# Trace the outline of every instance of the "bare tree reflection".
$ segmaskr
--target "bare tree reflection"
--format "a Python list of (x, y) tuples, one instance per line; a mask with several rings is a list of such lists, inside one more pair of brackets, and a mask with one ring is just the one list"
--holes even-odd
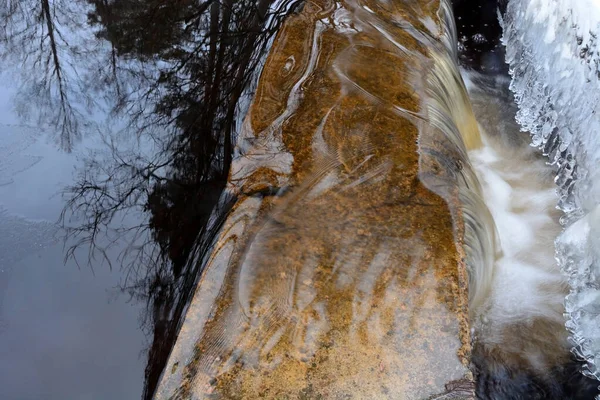
[[(59, 128), (60, 134), (59, 140), (62, 147), (69, 151), (72, 147), (73, 138), (79, 136), (79, 110), (73, 106), (71, 95), (71, 78), (65, 70), (70, 68), (73, 61), (79, 55), (78, 50), (69, 48), (66, 31), (78, 24), (72, 16), (77, 15), (66, 2), (43, 0), (24, 0), (22, 1), (5, 1), (0, 6), (0, 20), (4, 22), (0, 31), (0, 41), (3, 49), (0, 53), (3, 62), (11, 62), (17, 65), (26, 67), (25, 79), (20, 91), (20, 113), (25, 114), (34, 108), (43, 112), (37, 117)], [(31, 107), (32, 104), (26, 104), (28, 99), (39, 107)]]
[[(132, 134), (143, 143), (139, 151), (122, 150), (118, 136), (105, 135), (107, 152), (87, 158), (75, 184), (66, 191), (68, 201), (61, 217), (68, 236), (76, 242), (67, 252), (67, 257), (74, 257), (76, 248), (88, 248), (88, 263), (98, 257), (105, 258), (109, 247), (126, 241), (129, 245), (118, 261), (127, 273), (122, 289), (148, 304), (143, 324), (152, 336), (146, 371), (144, 398), (151, 397), (178, 332), (183, 314), (202, 268), (202, 260), (233, 199), (221, 198), (231, 164), (237, 124), (242, 117), (263, 63), (268, 46), (283, 19), (299, 2), (295, 0), (77, 0), (23, 0), (3, 2), (0, 6), (0, 18), (8, 22), (0, 31), (3, 58), (19, 65), (27, 79), (19, 95), (22, 100), (35, 101), (41, 118), (59, 129), (61, 146), (69, 151), (87, 123), (94, 119), (85, 113), (97, 107), (109, 107), (112, 115), (128, 121), (119, 134)], [(138, 213), (147, 218), (127, 218)]]

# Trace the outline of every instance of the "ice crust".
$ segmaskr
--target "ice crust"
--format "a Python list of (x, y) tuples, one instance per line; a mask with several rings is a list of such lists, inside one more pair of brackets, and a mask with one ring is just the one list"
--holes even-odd
[(555, 169), (559, 197), (558, 206), (564, 213), (561, 222), (565, 229), (556, 241), (556, 258), (569, 280), (570, 292), (566, 300), (566, 325), (570, 332), (574, 353), (587, 362), (584, 374), (600, 379), (600, 117), (600, 50), (598, 43), (600, 32), (600, 0), (510, 0), (505, 14), (501, 17), (504, 31), (503, 42), (506, 47), (506, 58), (512, 78), (511, 87), (519, 108), (517, 119), (523, 130), (531, 133), (533, 146), (541, 149)]

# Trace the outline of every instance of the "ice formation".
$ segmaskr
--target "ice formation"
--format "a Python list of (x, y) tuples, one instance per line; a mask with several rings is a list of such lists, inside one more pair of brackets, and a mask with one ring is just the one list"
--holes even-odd
[(556, 181), (559, 198), (558, 206), (564, 213), (561, 221), (565, 229), (556, 240), (556, 258), (569, 279), (570, 292), (566, 300), (567, 327), (570, 331), (574, 353), (588, 363), (583, 373), (600, 379), (600, 150), (600, 50), (598, 43), (600, 32), (600, 0), (511, 0), (502, 21), (504, 32), (503, 41), (506, 47), (506, 58), (512, 78), (511, 87), (519, 107), (517, 119), (523, 130), (532, 133), (532, 145), (542, 150), (556, 170)]

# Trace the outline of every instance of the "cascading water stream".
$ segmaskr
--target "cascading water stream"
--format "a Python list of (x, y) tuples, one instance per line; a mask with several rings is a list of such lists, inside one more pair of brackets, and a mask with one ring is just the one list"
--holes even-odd
[(240, 132), (225, 198), (236, 200), (205, 262), (205, 268), (155, 397), (161, 399), (260, 397), (307, 398), (354, 396), (358, 398), (472, 398), (473, 377), (467, 367), (474, 361), (481, 398), (492, 398), (499, 393), (532, 398), (530, 389), (554, 394), (558, 400), (571, 389), (559, 384), (570, 361), (563, 321), (564, 279), (552, 257), (551, 242), (559, 230), (549, 169), (520, 138), (505, 95), (498, 96), (499, 85), (472, 83), (469, 97), (458, 68), (455, 27), (449, 2), (382, 2), (367, 0), (309, 1), (298, 14), (290, 16), (276, 38)]
[[(461, 217), (464, 222), (464, 240), (470, 277), (470, 309), (475, 348), (473, 359), (477, 376), (477, 396), (482, 399), (509, 398), (536, 398), (543, 396), (548, 399), (578, 398), (587, 399), (596, 391), (593, 383), (579, 374), (580, 366), (570, 355), (564, 320), (564, 298), (568, 294), (566, 280), (554, 258), (553, 241), (560, 232), (559, 213), (555, 208), (557, 198), (552, 180), (552, 168), (545, 165), (543, 157), (528, 145), (528, 137), (521, 132), (515, 120), (516, 109), (508, 89), (509, 78), (499, 75), (494, 78), (476, 75), (468, 76), (470, 100), (452, 81), (460, 80), (452, 66), (455, 62), (452, 51), (438, 53), (432, 48), (432, 58), (440, 57), (428, 78), (429, 101), (428, 107), (431, 124), (443, 133), (444, 148), (452, 149), (443, 154), (429, 151), (429, 143), (441, 139), (435, 135), (420, 134), (421, 162), (426, 166), (431, 158), (443, 165), (461, 164), (457, 170)], [(422, 179), (429, 188), (447, 198), (448, 179), (439, 180), (424, 173)], [(469, 116), (472, 101), (479, 128), (472, 127), (473, 121)]]
[[(521, 132), (514, 118), (516, 109), (508, 89), (509, 80), (504, 77), (486, 77), (470, 74), (467, 79), (473, 107), (481, 128), (483, 143), (481, 148), (470, 151), (469, 155), (482, 187), (483, 198), (492, 215), (497, 228), (500, 252), (495, 260), (492, 283), (484, 304), (475, 313), (472, 323), (476, 333), (474, 359), (479, 375), (478, 396), (483, 399), (494, 398), (536, 398), (541, 395), (549, 399), (577, 398), (588, 399), (596, 392), (594, 383), (580, 375), (581, 365), (571, 358), (567, 331), (564, 327), (564, 300), (568, 292), (566, 279), (554, 257), (554, 241), (561, 229), (559, 221), (560, 213), (555, 206), (558, 199), (553, 181), (553, 171), (538, 151), (528, 146), (528, 136)], [(501, 371), (513, 371), (513, 378), (505, 379)], [(493, 385), (496, 380), (502, 382), (499, 388)]]

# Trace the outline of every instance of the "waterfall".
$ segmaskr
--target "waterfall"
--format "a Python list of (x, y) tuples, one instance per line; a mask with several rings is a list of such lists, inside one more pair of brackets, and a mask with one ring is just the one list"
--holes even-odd
[[(553, 257), (552, 242), (561, 230), (550, 174), (556, 171), (565, 230), (556, 241), (559, 264), (569, 275), (572, 292), (568, 297), (569, 328), (579, 356), (589, 361), (587, 375), (595, 375), (593, 329), (595, 292), (592, 284), (598, 214), (594, 195), (595, 135), (581, 131), (583, 126), (594, 129), (595, 104), (575, 86), (595, 80), (595, 36), (581, 33), (590, 27), (576, 18), (552, 20), (573, 32), (579, 69), (568, 70), (563, 59), (569, 47), (552, 46), (557, 37), (545, 22), (557, 12), (535, 0), (510, 3), (503, 22), (513, 89), (520, 108), (516, 120), (533, 135), (533, 144), (551, 157), (552, 168), (523, 139), (516, 124), (507, 81), (468, 76), (468, 92), (458, 66), (456, 30), (449, 1), (312, 0), (287, 18), (275, 39), (241, 126), (223, 203), (234, 203), (207, 256), (199, 261), (204, 270), (156, 392), (155, 399), (222, 398), (327, 398), (334, 397), (430, 399), (439, 398), (481, 398), (550, 396), (553, 400), (593, 391), (570, 356), (563, 316), (567, 281)], [(549, 53), (535, 54), (544, 45)], [(575, 98), (583, 104), (573, 109)]]

